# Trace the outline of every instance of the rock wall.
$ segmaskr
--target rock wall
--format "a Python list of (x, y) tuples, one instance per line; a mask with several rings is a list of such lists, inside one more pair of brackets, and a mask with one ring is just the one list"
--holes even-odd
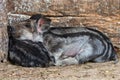
[(0, 0), (0, 60), (1, 62), (6, 61), (5, 58), (6, 60), (8, 49), (8, 42), (7, 29), (7, 12), (6, 5), (7, 7), (6, 3), (7, 5), (7, 0)]
[(120, 7), (120, 0), (13, 0), (11, 1), (12, 5), (13, 12), (18, 13), (24, 13), (28, 14), (28, 12), (37, 13), (43, 13), (50, 16), (77, 16), (77, 17), (81, 15), (82, 14), (89, 14), (91, 13), (103, 15), (115, 15), (119, 13)]

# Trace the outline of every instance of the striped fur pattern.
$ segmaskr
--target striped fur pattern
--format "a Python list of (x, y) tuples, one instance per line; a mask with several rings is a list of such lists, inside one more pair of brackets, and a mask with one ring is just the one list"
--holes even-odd
[[(19, 39), (17, 36), (17, 38), (14, 36), (13, 36), (15, 33), (13, 35), (13, 28), (10, 26), (8, 26), (9, 43), (8, 59), (11, 63), (17, 65), (25, 67), (47, 67), (51, 65), (52, 65), (52, 60), (54, 60), (54, 58), (52, 57), (50, 57), (48, 50), (45, 48), (42, 42), (38, 40), (39, 41), (33, 41), (29, 39), (31, 38), (26, 39), (28, 38), (23, 39)], [(14, 31), (15, 32), (20, 32), (18, 31)]]

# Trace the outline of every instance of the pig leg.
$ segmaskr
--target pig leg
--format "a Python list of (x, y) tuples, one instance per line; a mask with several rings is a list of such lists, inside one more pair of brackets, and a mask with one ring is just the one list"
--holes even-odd
[(93, 48), (90, 44), (86, 43), (81, 49), (77, 55), (74, 57), (78, 60), (79, 64), (82, 64), (91, 60), (95, 57), (97, 56), (93, 54)]
[(74, 57), (67, 57), (69, 58), (61, 59), (63, 60), (58, 59), (55, 64), (57, 66), (65, 66), (74, 64), (78, 64), (78, 62), (76, 58)]
[(86, 44), (85, 43), (83, 47), (81, 47), (81, 49), (77, 55), (75, 56), (78, 61), (79, 61), (79, 64), (81, 64), (89, 61), (94, 62), (102, 62), (109, 61), (109, 56), (112, 55), (104, 52), (105, 51), (105, 47), (101, 41), (97, 39), (90, 39)]

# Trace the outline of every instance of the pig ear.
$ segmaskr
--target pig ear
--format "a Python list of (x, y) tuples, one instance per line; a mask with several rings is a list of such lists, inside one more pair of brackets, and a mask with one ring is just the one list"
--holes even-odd
[(41, 33), (43, 31), (48, 29), (50, 25), (51, 21), (51, 19), (47, 18), (40, 14), (34, 14), (36, 15), (32, 15), (30, 18), (30, 19), (35, 20), (36, 20), (37, 26), (36, 27), (37, 31)]
[(43, 25), (48, 24), (46, 25), (50, 25), (51, 21), (51, 19), (47, 18), (43, 18), (45, 17), (41, 18), (38, 20), (38, 24), (42, 26)]
[(37, 28), (38, 32), (42, 32), (43, 30), (43, 32), (49, 29), (51, 21), (51, 19), (47, 18), (40, 18), (37, 23)]

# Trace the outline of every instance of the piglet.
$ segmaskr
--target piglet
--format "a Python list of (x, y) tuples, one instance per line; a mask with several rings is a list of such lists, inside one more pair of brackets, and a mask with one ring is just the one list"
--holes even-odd
[[(27, 37), (24, 38), (26, 39), (22, 39), (18, 37), (17, 36), (20, 36), (21, 37), (27, 36), (27, 33), (26, 35), (21, 33), (22, 34), (18, 34), (19, 32), (20, 31), (16, 31), (16, 29), (11, 26), (8, 26), (9, 43), (8, 57), (8, 61), (13, 64), (25, 67), (47, 67), (53, 65), (52, 62), (53, 59), (54, 61), (54, 58), (50, 56), (48, 50), (46, 49), (41, 41), (34, 41), (29, 38), (27, 40)], [(26, 31), (29, 29), (21, 28), (23, 27), (19, 28), (19, 30), (25, 29), (23, 30)], [(14, 34), (18, 35), (16, 36)]]

